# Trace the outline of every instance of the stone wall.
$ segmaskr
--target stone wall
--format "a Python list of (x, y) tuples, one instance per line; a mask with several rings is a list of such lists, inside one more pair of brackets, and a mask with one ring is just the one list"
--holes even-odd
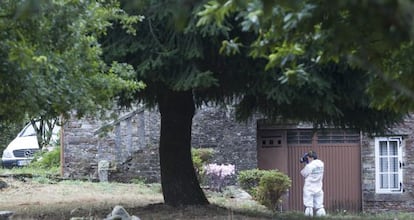
[[(134, 179), (144, 179), (149, 182), (160, 182), (159, 168), (158, 147), (160, 124), (160, 117), (158, 111), (137, 110), (128, 112), (120, 112), (117, 120), (106, 121), (89, 118), (78, 119), (70, 119), (63, 127), (63, 176), (66, 178), (98, 180), (98, 165), (99, 161), (105, 160), (110, 162), (109, 181), (129, 182)], [(192, 141), (192, 147), (206, 147), (213, 148), (215, 152), (212, 163), (230, 163), (236, 165), (236, 171), (257, 168), (256, 143), (256, 119), (241, 123), (236, 122), (234, 118), (234, 112), (232, 108), (204, 107), (197, 110), (193, 120)]]
[(254, 118), (249, 121), (237, 123), (234, 117), (234, 110), (229, 107), (225, 109), (218, 109), (214, 107), (204, 107), (203, 109), (198, 111), (195, 116), (193, 121), (192, 138), (192, 146), (196, 147), (211, 148), (216, 152), (212, 162), (224, 164), (234, 164), (237, 170), (242, 170), (257, 168), (257, 145), (256, 141), (257, 137), (256, 132), (257, 132), (256, 119)]
[(407, 118), (404, 122), (390, 131), (386, 136), (403, 136), (403, 161), (405, 165), (403, 168), (403, 186), (404, 192), (400, 194), (379, 194), (375, 193), (375, 144), (373, 138), (366, 136), (362, 138), (361, 146), (362, 172), (362, 187), (363, 207), (363, 211), (373, 213), (396, 211), (414, 211), (414, 193), (413, 189), (414, 185), (414, 164), (411, 162), (414, 161), (414, 135), (413, 131), (414, 127), (414, 118)]
[[(109, 181), (129, 182), (134, 179), (144, 179), (149, 182), (160, 182), (158, 150), (160, 123), (160, 117), (158, 111), (138, 110), (130, 112), (120, 112), (117, 120), (102, 121), (90, 118), (76, 119), (71, 119), (63, 126), (63, 161), (63, 176), (67, 178), (98, 180), (98, 161), (106, 160), (110, 162)], [(257, 133), (256, 117), (247, 122), (237, 123), (234, 118), (234, 110), (230, 108), (219, 109), (215, 107), (204, 107), (197, 110), (193, 120), (192, 139), (192, 147), (213, 148), (216, 152), (212, 162), (225, 164), (230, 163), (236, 165), (236, 171), (257, 168)], [(414, 153), (414, 118), (407, 118), (404, 123), (391, 130), (388, 135), (400, 135), (404, 137), (403, 158), (404, 163), (403, 174), (404, 192), (400, 194), (375, 194), (375, 147), (374, 138), (364, 135), (361, 140), (362, 206), (364, 212), (399, 211), (414, 211)]]

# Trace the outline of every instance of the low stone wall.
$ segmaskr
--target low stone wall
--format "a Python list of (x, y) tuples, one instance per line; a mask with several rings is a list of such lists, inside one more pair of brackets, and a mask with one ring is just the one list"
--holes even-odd
[[(98, 165), (99, 161), (105, 160), (110, 162), (109, 173), (109, 181), (129, 182), (134, 179), (144, 179), (148, 182), (160, 182), (158, 150), (160, 123), (160, 117), (158, 111), (137, 111), (133, 112), (121, 112), (119, 119), (114, 122), (87, 118), (79, 120), (71, 119), (63, 126), (63, 178), (98, 180)], [(235, 164), (236, 171), (255, 168), (257, 164), (256, 145), (256, 120), (240, 123), (235, 121), (233, 108), (221, 109), (205, 106), (197, 111), (193, 119), (192, 146), (213, 148), (215, 152), (213, 162), (221, 164)]]

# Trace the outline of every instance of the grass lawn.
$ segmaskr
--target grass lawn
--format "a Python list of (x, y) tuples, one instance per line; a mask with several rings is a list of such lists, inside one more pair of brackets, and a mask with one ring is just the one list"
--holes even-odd
[[(8, 186), (0, 190), (0, 210), (10, 210), (14, 212), (13, 219), (70, 219), (75, 216), (81, 219), (104, 219), (116, 205), (121, 205), (127, 210), (129, 214), (137, 216), (143, 220), (152, 219), (179, 219), (183, 220), (192, 219), (243, 219), (247, 220), (260, 219), (304, 219), (303, 213), (297, 212), (273, 213), (253, 200), (237, 198), (231, 190), (226, 190), (222, 193), (205, 191), (211, 205), (205, 206), (172, 207), (164, 205), (160, 184), (129, 183), (96, 183), (85, 181), (55, 181), (47, 177), (50, 173), (38, 173), (28, 170), (0, 170), (0, 180), (6, 182)], [(414, 219), (409, 213), (389, 213), (374, 215), (358, 215), (346, 213), (330, 213), (328, 217), (311, 219), (369, 219), (376, 220)], [(26, 178), (6, 177), (15, 172), (33, 172), (33, 178)]]

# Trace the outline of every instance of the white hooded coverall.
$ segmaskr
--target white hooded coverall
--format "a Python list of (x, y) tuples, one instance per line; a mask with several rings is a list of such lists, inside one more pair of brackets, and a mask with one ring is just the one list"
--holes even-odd
[(309, 163), (301, 170), (301, 174), (305, 180), (303, 191), (303, 198), (304, 206), (313, 210), (313, 208), (320, 209), (324, 208), (323, 201), (324, 193), (322, 189), (323, 183), (324, 163), (319, 159), (315, 159)]

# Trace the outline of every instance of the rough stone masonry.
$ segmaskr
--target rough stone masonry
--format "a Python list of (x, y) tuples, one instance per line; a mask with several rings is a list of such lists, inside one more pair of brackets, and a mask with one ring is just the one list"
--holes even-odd
[[(130, 182), (135, 179), (144, 180), (148, 182), (160, 182), (160, 176), (158, 149), (160, 122), (160, 116), (158, 112), (137, 108), (136, 110), (125, 112), (118, 112), (118, 118), (111, 120), (99, 120), (95, 118), (84, 118), (80, 119), (72, 118), (64, 125), (62, 133), (63, 158), (62, 162), (64, 178), (99, 180), (98, 165), (100, 161), (108, 161), (108, 181)], [(221, 164), (235, 164), (236, 171), (257, 168), (256, 118), (246, 122), (236, 122), (234, 115), (234, 109), (230, 107), (222, 108), (204, 106), (198, 109), (193, 119), (192, 136), (192, 147), (213, 148), (215, 152), (213, 162)]]

